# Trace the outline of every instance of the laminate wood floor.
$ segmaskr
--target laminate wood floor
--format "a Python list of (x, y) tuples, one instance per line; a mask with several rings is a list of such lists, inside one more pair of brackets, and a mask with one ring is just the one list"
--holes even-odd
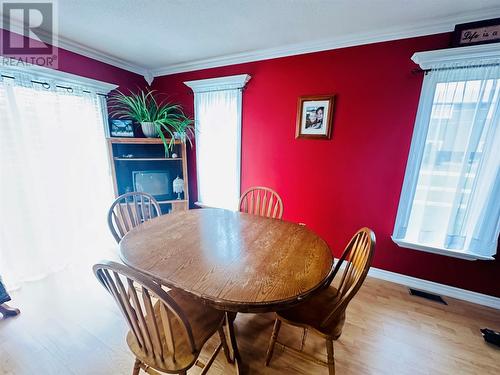
[[(478, 329), (485, 327), (500, 330), (500, 311), (448, 298), (447, 306), (408, 295), (406, 287), (375, 279), (369, 278), (347, 310), (347, 320), (342, 337), (335, 343), (337, 374), (500, 374), (500, 349), (485, 343)], [(12, 293), (13, 304), (21, 308), (22, 314), (14, 319), (0, 320), (0, 374), (55, 374), (59, 375), (72, 374), (93, 375), (104, 374), (131, 374), (134, 360), (125, 343), (126, 326), (114, 303), (95, 279), (88, 265), (70, 268), (41, 281), (27, 284), (19, 291)], [(246, 372), (252, 374), (327, 374), (327, 368), (305, 361), (289, 351), (284, 352), (277, 346), (270, 368), (266, 368), (263, 364), (268, 341), (272, 330), (273, 314), (239, 314), (236, 320), (236, 332)], [(281, 330), (280, 341), (299, 347), (302, 330), (284, 325)], [(323, 341), (309, 333), (305, 349), (319, 358), (325, 358), (326, 354)], [(226, 363), (221, 352), (209, 373), (214, 374), (231, 374), (235, 371)], [(202, 354), (202, 360), (207, 358), (219, 338), (213, 337)], [(189, 374), (198, 374), (201, 370), (195, 366)]]

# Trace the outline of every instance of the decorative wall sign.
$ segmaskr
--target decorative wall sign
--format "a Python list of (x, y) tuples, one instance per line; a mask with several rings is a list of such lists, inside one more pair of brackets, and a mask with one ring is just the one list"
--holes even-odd
[(133, 124), (132, 120), (114, 119), (109, 119), (110, 127), (110, 133), (112, 137), (134, 137)]
[(500, 18), (493, 19), (456, 25), (453, 36), (452, 45), (455, 47), (473, 45), (500, 42)]
[(334, 100), (334, 95), (329, 96), (306, 96), (300, 97), (298, 101), (296, 131), (296, 138), (305, 138), (330, 139), (331, 137)]

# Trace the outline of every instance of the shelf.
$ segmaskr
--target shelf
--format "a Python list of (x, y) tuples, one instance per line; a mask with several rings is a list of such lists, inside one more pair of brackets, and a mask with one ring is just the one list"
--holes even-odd
[(168, 200), (158, 201), (159, 204), (165, 204), (178, 202), (180, 203), (184, 203), (188, 201), (184, 199), (178, 200), (179, 199), (174, 199), (172, 200)]
[[(127, 191), (131, 190), (134, 185), (134, 172), (138, 172), (138, 170), (158, 170), (165, 171), (170, 177), (181, 176), (184, 181), (184, 192), (180, 197), (184, 199), (176, 199), (178, 194), (165, 194), (156, 200), (162, 206), (162, 211), (171, 212), (187, 210), (189, 206), (188, 171), (187, 164), (186, 145), (180, 140), (173, 140), (175, 145), (172, 151), (167, 154), (164, 151), (164, 146), (161, 138), (108, 137), (106, 141), (113, 181), (114, 192), (116, 196)], [(169, 177), (169, 182), (171, 187), (172, 182)], [(177, 157), (173, 158), (173, 152)]]
[(182, 162), (182, 158), (178, 157), (179, 158), (131, 158), (119, 157), (115, 157), (112, 159), (119, 161), (166, 161), (181, 160)]
[[(156, 201), (160, 204), (169, 204), (178, 202), (179, 203), (184, 203), (189, 202), (185, 199), (174, 199), (170, 200), (158, 200)], [(138, 205), (141, 205), (141, 202), (137, 202)], [(122, 203), (122, 205), (126, 205), (126, 203)], [(129, 203), (131, 203), (130, 201)]]
[[(116, 137), (110, 137), (109, 139), (108, 137), (108, 142), (112, 144), (163, 144), (163, 142), (161, 138), (138, 138)], [(174, 144), (182, 144), (181, 140), (176, 140), (175, 139)], [(167, 139), (167, 143), (170, 142), (170, 139)]]

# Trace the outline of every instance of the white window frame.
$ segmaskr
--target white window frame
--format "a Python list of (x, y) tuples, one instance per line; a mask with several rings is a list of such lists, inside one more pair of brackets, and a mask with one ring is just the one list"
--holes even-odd
[(42, 82), (49, 81), (56, 81), (60, 86), (74, 87), (72, 86), (84, 87), (90, 91), (97, 94), (102, 109), (102, 113), (104, 128), (104, 133), (106, 138), (110, 138), (110, 133), (108, 121), (108, 111), (106, 95), (119, 87), (118, 85), (85, 77), (46, 67), (32, 64), (18, 64), (17, 59), (7, 58), (3, 58), (5, 61), (4, 65), (0, 67), (0, 71), (4, 74), (10, 75), (23, 74), (28, 74), (32, 76), (34, 80)]
[[(453, 63), (466, 65), (474, 61), (488, 59), (496, 59), (500, 58), (500, 49), (497, 43), (472, 46), (414, 53), (411, 59), (420, 66), (421, 70), (426, 70), (433, 69), (436, 65), (444, 63)], [(398, 246), (462, 259), (469, 260), (494, 260), (493, 256), (486, 256), (475, 253), (457, 251), (445, 248), (429, 246), (417, 243), (406, 241), (396, 237), (396, 231), (400, 214), (401, 202), (400, 202), (393, 235), (392, 239)], [(428, 92), (425, 79), (424, 80), (421, 98), (420, 97), (419, 107), (425, 102), (433, 101), (433, 95), (427, 95), (423, 96), (423, 94)], [(407, 167), (417, 161), (412, 160), (412, 152), (410, 151)], [(417, 120), (419, 115), (417, 113)]]
[(21, 64), (15, 59), (2, 57), (6, 61), (0, 68), (1, 72), (7, 74), (11, 73), (16, 74), (29, 74), (35, 79), (45, 82), (47, 80), (52, 81), (56, 81), (61, 85), (72, 87), (73, 86), (82, 86), (90, 91), (101, 94), (107, 94), (111, 91), (117, 89), (118, 85), (85, 77), (42, 66), (30, 64)]
[[(196, 95), (202, 93), (229, 90), (239, 90), (237, 109), (236, 140), (237, 151), (236, 152), (237, 163), (236, 176), (237, 191), (238, 197), (232, 197), (236, 203), (241, 192), (241, 137), (242, 115), (242, 90), (251, 77), (249, 74), (241, 74), (239, 75), (227, 76), (208, 79), (189, 81), (184, 82), (184, 84), (191, 88), (195, 96), (195, 102), (196, 100)], [(212, 203), (199, 201), (195, 203), (201, 207), (213, 207)], [(197, 170), (197, 179), (198, 197), (200, 197), (200, 189), (201, 187), (199, 175), (199, 171)], [(197, 169), (198, 169), (200, 155), (196, 151)], [(199, 133), (195, 132), (195, 145)], [(196, 117), (196, 108), (195, 111), (195, 125), (198, 120)], [(235, 204), (234, 210), (238, 210)]]

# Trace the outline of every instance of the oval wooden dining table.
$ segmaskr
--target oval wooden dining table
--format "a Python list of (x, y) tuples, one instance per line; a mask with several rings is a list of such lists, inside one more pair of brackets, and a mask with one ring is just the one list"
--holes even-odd
[[(275, 311), (289, 307), (308, 297), (325, 284), (332, 272), (333, 258), (326, 242), (306, 227), (290, 222), (220, 209), (195, 209), (161, 216), (139, 225), (126, 234), (119, 244), (121, 258), (125, 264), (150, 276), (165, 286), (184, 292), (215, 308), (228, 312), (264, 312)], [(228, 317), (228, 327), (235, 358), (239, 358), (232, 322)]]

